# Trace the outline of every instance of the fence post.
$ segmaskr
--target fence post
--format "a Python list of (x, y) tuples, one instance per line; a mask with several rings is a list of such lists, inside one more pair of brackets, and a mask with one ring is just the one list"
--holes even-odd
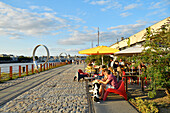
[(1, 66), (0, 68), (0, 83), (1, 81)]
[(32, 64), (32, 74), (34, 74), (34, 64)]
[(40, 64), (40, 72), (42, 72), (42, 64)]
[(19, 65), (19, 77), (21, 77), (21, 65)]
[(28, 65), (26, 65), (26, 75), (28, 75)]
[(10, 66), (10, 79), (12, 79), (12, 66)]
[(44, 65), (44, 72), (45, 70), (45, 63)]
[(46, 65), (47, 71), (48, 69), (48, 62)]

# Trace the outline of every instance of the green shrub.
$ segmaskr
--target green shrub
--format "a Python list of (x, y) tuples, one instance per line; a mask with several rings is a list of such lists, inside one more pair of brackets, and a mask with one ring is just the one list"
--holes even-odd
[(134, 99), (129, 100), (134, 104), (135, 104), (139, 111), (143, 113), (158, 113), (159, 111), (157, 107), (156, 108), (156, 103), (152, 102), (149, 102), (149, 101), (145, 99), (144, 102), (141, 98), (137, 97)]

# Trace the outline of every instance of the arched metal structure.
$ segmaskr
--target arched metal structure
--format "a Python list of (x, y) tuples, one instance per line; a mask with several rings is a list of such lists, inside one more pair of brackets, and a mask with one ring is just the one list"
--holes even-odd
[(67, 56), (68, 55), (64, 52), (62, 52), (61, 54), (60, 52), (59, 59), (61, 59), (61, 55), (64, 54), (66, 55), (66, 59), (68, 59)]
[(38, 68), (37, 61), (36, 63), (35, 57), (35, 53), (37, 49), (39, 46), (43, 46), (46, 50), (47, 54), (47, 58), (43, 65), (47, 63), (49, 59), (49, 51), (47, 47), (44, 45), (40, 44), (36, 46), (33, 51), (33, 60), (36, 68)]

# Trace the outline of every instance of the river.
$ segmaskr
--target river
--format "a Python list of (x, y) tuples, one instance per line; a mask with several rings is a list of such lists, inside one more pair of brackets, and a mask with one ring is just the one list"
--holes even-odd
[[(9, 73), (9, 67), (12, 66), (13, 67), (12, 71), (15, 72), (19, 72), (19, 65), (21, 65), (21, 67), (26, 67), (27, 64), (28, 66), (28, 70), (31, 70), (32, 66), (33, 63), (3, 63), (5, 64), (0, 64), (1, 69), (1, 73), (5, 72), (3, 73)], [(37, 63), (39, 64), (43, 64), (45, 62), (39, 62), (41, 63)], [(53, 62), (48, 62), (51, 63)]]

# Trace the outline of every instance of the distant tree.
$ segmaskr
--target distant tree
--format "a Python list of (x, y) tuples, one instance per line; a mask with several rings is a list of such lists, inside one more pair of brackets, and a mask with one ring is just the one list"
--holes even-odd
[[(38, 60), (38, 56), (35, 56), (35, 59)], [(30, 58), (33, 59), (33, 57)]]
[(29, 62), (33, 59), (31, 57), (19, 56), (18, 59), (19, 62)]
[[(87, 63), (88, 63), (92, 60), (95, 60), (96, 61), (96, 65), (101, 65), (102, 63), (102, 58), (101, 60), (102, 55), (91, 55), (87, 56), (87, 57), (85, 61)], [(107, 65), (108, 61), (110, 61), (110, 56), (106, 55), (103, 55), (103, 60), (105, 65)]]
[(3, 61), (10, 61), (11, 59), (11, 58), (7, 56), (5, 57), (0, 57), (0, 60)]

